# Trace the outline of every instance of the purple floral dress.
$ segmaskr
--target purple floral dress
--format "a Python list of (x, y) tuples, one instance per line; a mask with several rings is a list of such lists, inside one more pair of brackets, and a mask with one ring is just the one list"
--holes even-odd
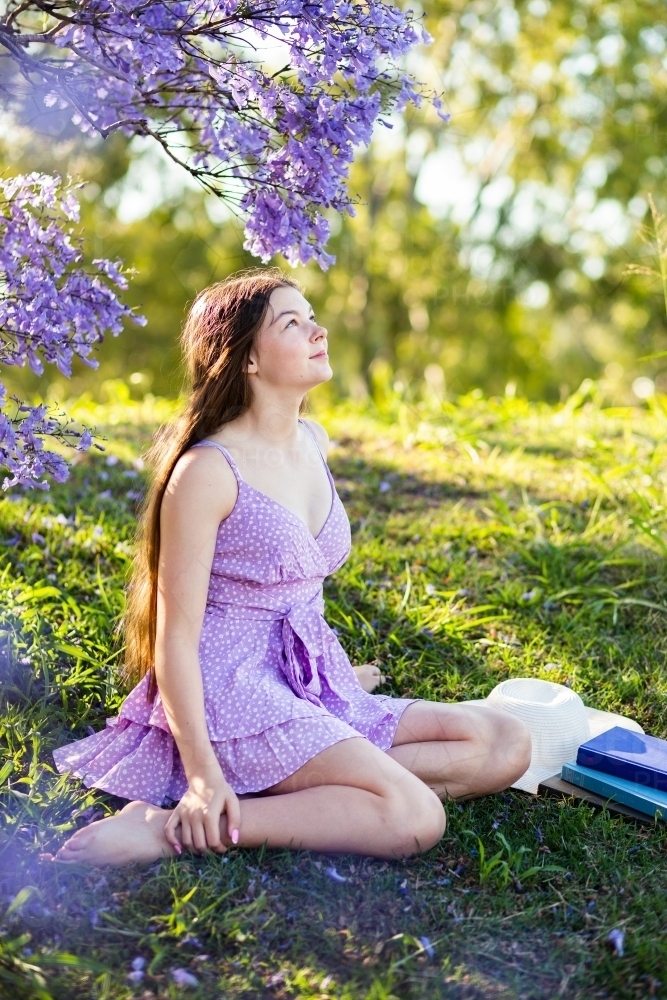
[[(330, 512), (318, 536), (314, 537), (301, 519), (274, 500), (244, 482), (228, 450), (207, 439), (194, 447), (216, 447), (230, 464), (238, 482), (238, 497), (231, 514), (219, 525), (199, 649), (209, 737), (225, 777), (237, 794), (257, 793), (286, 778), (321, 751), (342, 740), (362, 735), (384, 751), (391, 745), (401, 716), (411, 700), (364, 693), (341, 645), (323, 617), (322, 581), (344, 563), (350, 551), (350, 526), (326, 462), (332, 497)], [(158, 693), (152, 702), (148, 702), (146, 676), (125, 699), (118, 717), (107, 720), (107, 729), (54, 751), (57, 769), (81, 778), (85, 784), (131, 800), (145, 800), (158, 805), (179, 800), (188, 787), (183, 766)]]

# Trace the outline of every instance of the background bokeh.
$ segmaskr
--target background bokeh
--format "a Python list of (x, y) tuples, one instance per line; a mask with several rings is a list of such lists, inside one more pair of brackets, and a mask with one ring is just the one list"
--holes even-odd
[[(423, 8), (434, 45), (413, 54), (409, 69), (445, 95), (452, 122), (445, 126), (427, 106), (378, 126), (371, 148), (359, 154), (350, 183), (358, 201), (355, 218), (332, 218), (337, 262), (326, 274), (313, 266), (296, 269), (321, 320), (329, 328), (336, 378), (328, 392), (360, 398), (395, 387), (408, 394), (413, 387), (452, 397), (479, 388), (486, 394), (518, 394), (555, 401), (572, 393), (586, 377), (595, 379), (609, 403), (635, 402), (667, 388), (667, 359), (640, 360), (667, 348), (667, 329), (659, 280), (624, 275), (627, 264), (648, 262), (650, 248), (640, 239), (650, 193), (664, 210), (667, 125), (667, 16), (661, 3), (643, 0), (620, 3), (573, 0), (478, 0), (450, 3), (431, 0)], [(82, 180), (83, 226), (92, 256), (119, 256), (137, 270), (128, 297), (149, 319), (145, 329), (133, 327), (101, 347), (97, 372), (78, 365), (69, 384), (52, 369), (39, 379), (24, 371), (9, 371), (9, 388), (57, 401), (86, 393), (103, 400), (110, 380), (124, 379), (133, 395), (178, 395), (181, 385), (177, 336), (188, 304), (199, 288), (255, 261), (243, 249), (242, 223), (163, 158), (153, 144), (115, 136), (104, 142), (86, 140), (58, 114), (29, 108), (22, 127), (6, 125), (0, 139), (4, 170), (53, 169)]]

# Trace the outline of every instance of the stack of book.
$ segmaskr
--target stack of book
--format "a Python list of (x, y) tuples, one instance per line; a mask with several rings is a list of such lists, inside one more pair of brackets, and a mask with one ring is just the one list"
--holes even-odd
[(578, 750), (576, 761), (564, 764), (561, 773), (562, 780), (610, 801), (617, 803), (643, 814), (667, 821), (667, 741), (619, 727), (615, 727), (581, 745)]

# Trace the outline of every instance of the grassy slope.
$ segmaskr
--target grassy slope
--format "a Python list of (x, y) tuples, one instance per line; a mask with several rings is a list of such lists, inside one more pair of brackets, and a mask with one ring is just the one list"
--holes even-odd
[[(326, 857), (243, 851), (119, 871), (72, 872), (38, 864), (38, 852), (56, 845), (68, 828), (118, 804), (55, 778), (48, 753), (69, 735), (100, 727), (119, 705), (112, 627), (121, 606), (140, 477), (131, 465), (164, 407), (128, 407), (119, 402), (93, 415), (108, 424), (115, 466), (101, 456), (84, 458), (65, 487), (0, 501), (0, 668), (5, 694), (0, 725), (3, 759), (0, 914), (26, 885), (0, 929), (0, 997), (110, 998), (170, 996), (308, 998), (636, 997), (667, 995), (667, 841), (663, 827), (640, 826), (569, 803), (510, 793), (448, 808), (449, 829), (439, 847), (419, 860), (390, 864), (345, 857), (334, 862), (345, 883), (331, 880)], [(347, 409), (321, 415), (336, 442), (330, 459), (354, 529), (351, 560), (327, 585), (328, 615), (355, 663), (377, 658), (390, 674), (393, 692), (445, 700), (481, 696), (507, 675), (537, 676), (571, 684), (590, 705), (630, 713), (655, 735), (667, 735), (664, 662), (667, 632), (663, 473), (667, 420), (662, 412), (603, 412), (577, 398), (558, 411), (514, 401), (488, 402), (472, 396), (443, 411), (390, 398), (375, 415)], [(604, 940), (614, 927), (625, 931), (625, 957), (610, 954)], [(179, 990), (170, 974), (179, 967), (197, 977), (199, 987)], [(125, 977), (137, 956), (147, 960), (145, 978), (133, 986)], [(522, 878), (522, 871), (542, 864), (564, 869)], [(418, 940), (426, 936), (434, 947), (433, 957)]]

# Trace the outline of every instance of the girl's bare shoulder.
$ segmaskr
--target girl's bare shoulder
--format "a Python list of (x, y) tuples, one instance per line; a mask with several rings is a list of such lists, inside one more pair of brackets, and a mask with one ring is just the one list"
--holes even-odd
[(180, 457), (171, 474), (164, 497), (163, 504), (167, 513), (171, 509), (195, 509), (199, 516), (205, 516), (210, 512), (211, 519), (219, 521), (227, 517), (235, 505), (238, 492), (238, 485), (234, 474), (226, 458), (216, 447), (192, 447)]

